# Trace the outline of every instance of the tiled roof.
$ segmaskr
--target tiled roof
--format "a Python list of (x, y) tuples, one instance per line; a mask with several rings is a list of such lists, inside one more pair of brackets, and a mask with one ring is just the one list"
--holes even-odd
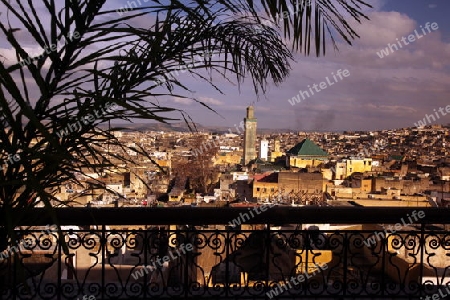
[(278, 181), (278, 172), (273, 172), (273, 173), (255, 174), (254, 179), (255, 181), (262, 182), (272, 182), (277, 183)]
[(304, 139), (304, 140), (296, 145), (288, 151), (288, 153), (293, 155), (300, 156), (328, 156), (328, 153), (323, 150), (313, 142), (312, 141), (308, 139)]

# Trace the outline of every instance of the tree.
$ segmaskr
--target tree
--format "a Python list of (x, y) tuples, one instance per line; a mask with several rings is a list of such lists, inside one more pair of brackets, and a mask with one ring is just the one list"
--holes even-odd
[[(209, 1), (195, 0), (188, 2), (175, 0), (164, 2), (153, 0), (139, 7), (114, 10), (107, 1), (69, 0), (64, 1), (44, 0), (38, 1), (0, 0), (2, 15), (0, 29), (12, 51), (3, 54), (0, 66), (0, 121), (3, 128), (0, 132), (0, 160), (4, 162), (0, 174), (0, 227), (4, 227), (10, 232), (20, 220), (20, 212), (33, 207), (37, 198), (50, 210), (53, 202), (58, 202), (54, 195), (57, 188), (64, 182), (80, 184), (76, 174), (101, 173), (119, 163), (132, 163), (123, 153), (130, 149), (150, 158), (143, 147), (121, 145), (111, 131), (98, 126), (114, 120), (150, 119), (165, 122), (172, 120), (166, 113), (179, 112), (182, 119), (191, 125), (189, 116), (177, 108), (164, 106), (158, 102), (158, 96), (169, 95), (184, 98), (189, 90), (180, 80), (178, 74), (184, 71), (219, 89), (214, 83), (214, 76), (233, 77), (239, 84), (249, 75), (253, 82), (256, 93), (264, 92), (268, 82), (280, 83), (289, 73), (289, 62), (292, 58), (291, 51), (284, 45), (278, 29), (273, 27), (271, 21), (280, 22), (281, 32), (293, 41), (293, 49), (309, 54), (312, 47), (317, 55), (324, 54), (326, 37), (330, 36), (332, 45), (336, 47), (334, 32), (349, 43), (357, 36), (344, 17), (346, 13), (359, 22), (364, 16), (361, 12), (361, 5), (368, 5), (359, 0), (292, 0), (294, 11), (287, 1), (262, 1), (259, 5), (249, 0), (226, 1), (222, 0)], [(33, 54), (27, 45), (38, 46), (43, 50)], [(122, 152), (104, 152), (105, 144)], [(90, 178), (100, 188), (106, 188), (100, 179)], [(261, 6), (267, 17), (257, 12)], [(193, 99), (208, 109), (206, 103)], [(10, 213), (13, 208), (17, 208), (15, 216)]]
[(216, 140), (208, 140), (206, 136), (202, 135), (194, 135), (192, 139), (188, 142), (188, 146), (193, 154), (189, 159), (177, 160), (173, 167), (175, 176), (185, 178), (188, 180), (190, 189), (194, 190), (196, 192), (208, 193), (212, 191), (213, 185), (218, 181), (220, 173), (218, 167), (215, 167), (213, 160), (218, 153), (219, 148)]

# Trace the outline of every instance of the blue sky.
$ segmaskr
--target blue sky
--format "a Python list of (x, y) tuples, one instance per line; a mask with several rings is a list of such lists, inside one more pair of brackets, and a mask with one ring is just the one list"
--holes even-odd
[[(221, 116), (215, 114), (189, 100), (181, 99), (168, 99), (185, 110), (201, 125), (217, 125), (232, 128), (241, 121), (245, 114), (245, 107), (250, 104), (254, 104), (259, 128), (284, 128), (297, 131), (310, 130), (372, 130), (415, 126), (415, 122), (436, 110), (449, 104), (450, 88), (450, 21), (450, 0), (368, 0), (375, 7), (367, 13), (371, 20), (354, 26), (361, 37), (351, 48), (343, 44), (339, 46), (340, 52), (330, 52), (324, 57), (306, 57), (301, 54), (295, 54), (297, 62), (292, 64), (292, 75), (279, 87), (271, 86), (267, 94), (257, 100), (249, 81), (242, 86), (239, 92), (236, 86), (220, 80), (225, 95), (221, 95), (199, 82), (186, 78), (196, 92), (194, 96), (206, 100)], [(349, 71), (350, 76), (292, 106), (288, 100), (308, 89), (308, 85), (318, 84), (340, 69)], [(420, 30), (428, 22), (437, 24), (439, 28), (383, 58), (378, 57), (377, 52), (400, 39)], [(450, 114), (432, 123), (450, 124)]]
[(450, 12), (450, 1), (442, 0), (391, 0), (386, 2), (382, 9), (385, 11), (394, 11), (403, 12), (411, 18), (415, 20), (420, 24), (424, 24), (432, 20), (436, 22), (440, 25), (441, 29), (447, 29), (442, 32), (447, 42), (450, 42), (450, 31), (449, 33), (450, 25), (450, 19), (448, 16)]

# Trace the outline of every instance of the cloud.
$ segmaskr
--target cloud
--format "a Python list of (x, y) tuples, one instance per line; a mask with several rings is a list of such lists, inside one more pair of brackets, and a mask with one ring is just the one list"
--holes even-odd
[[(183, 105), (191, 105), (197, 103), (196, 101), (190, 98), (175, 97), (175, 96), (171, 98), (171, 102), (172, 101), (175, 103)], [(202, 102), (208, 105), (215, 105), (220, 106), (224, 104), (223, 102), (214, 98), (208, 97), (198, 97), (197, 100)]]
[[(338, 45), (340, 51), (319, 58), (295, 54), (296, 62), (292, 63), (291, 75), (278, 87), (271, 86), (264, 102), (259, 101), (255, 102), (255, 115), (258, 120), (258, 128), (290, 128), (294, 130), (367, 130), (404, 127), (411, 126), (432, 108), (445, 106), (448, 101), (450, 74), (450, 44), (445, 41), (446, 27), (440, 25), (438, 30), (429, 34), (382, 59), (377, 56), (376, 52), (399, 39), (412, 33), (425, 24), (418, 22), (407, 14), (393, 11), (379, 11), (375, 8), (369, 12), (370, 21), (365, 20), (360, 24), (351, 24), (361, 37), (349, 48), (343, 43)], [(226, 125), (237, 123), (245, 116), (246, 103), (251, 103), (256, 99), (251, 87), (244, 84), (240, 93), (225, 85), (227, 98), (218, 112), (223, 113), (226, 119), (222, 123)], [(308, 85), (319, 83), (337, 69), (348, 69), (351, 75), (293, 107), (287, 102), (301, 90), (306, 90)], [(222, 122), (213, 117), (203, 119), (205, 126)], [(385, 1), (377, 1), (378, 9)]]
[[(295, 130), (312, 129), (328, 129), (332, 130), (353, 129), (373, 129), (411, 126), (434, 108), (447, 105), (450, 92), (450, 44), (448, 40), (448, 27), (437, 13), (443, 10), (442, 4), (426, 4), (421, 7), (429, 12), (429, 21), (439, 22), (439, 29), (381, 59), (377, 56), (377, 52), (400, 39), (411, 34), (425, 24), (412, 17), (417, 8), (413, 6), (400, 12), (394, 11), (381, 11), (388, 0), (367, 0), (374, 8), (362, 8), (371, 20), (362, 20), (361, 24), (354, 22), (348, 23), (361, 36), (349, 47), (343, 42), (339, 44), (339, 52), (328, 51), (326, 56), (317, 58), (294, 54), (298, 62), (292, 64), (291, 75), (278, 87), (270, 86), (266, 97), (267, 101), (257, 101), (250, 80), (246, 80), (239, 88), (220, 76), (215, 76), (214, 84), (220, 87), (226, 96), (218, 95), (215, 90), (196, 78), (189, 76), (180, 77), (181, 81), (195, 91), (196, 99), (210, 106), (225, 118), (217, 118), (217, 114), (210, 112), (190, 98), (172, 97), (157, 97), (159, 102), (167, 102), (190, 113), (193, 119), (205, 125), (219, 125), (228, 126), (239, 123), (245, 116), (246, 107), (251, 103), (255, 103), (255, 115), (258, 120), (258, 128), (291, 128)], [(292, 107), (287, 101), (310, 84), (319, 83), (337, 69), (349, 69), (351, 76)], [(0, 38), (0, 53), (5, 64), (16, 61), (15, 54), (5, 40)], [(30, 53), (36, 53), (37, 49), (32, 49), (34, 44), (28, 32), (23, 30), (18, 33)], [(154, 22), (154, 17), (150, 15), (134, 20), (132, 25), (146, 27), (148, 23)], [(113, 0), (106, 8), (113, 9), (123, 6), (122, 2)], [(32, 95), (39, 95), (38, 90), (34, 85), (31, 89)], [(331, 43), (327, 43), (328, 50), (332, 50)], [(118, 17), (114, 13), (111, 17)]]
[(203, 102), (207, 104), (214, 105), (222, 105), (225, 104), (221, 101), (214, 98), (208, 97), (199, 97), (198, 99)]
[(357, 29), (358, 34), (360, 35), (360, 39), (357, 40), (357, 44), (363, 46), (373, 46), (377, 47), (381, 46), (385, 46), (389, 43), (396, 42), (396, 38), (400, 38), (403, 36), (411, 34), (417, 26), (415, 21), (405, 14), (398, 12), (374, 12), (369, 15), (370, 21), (365, 21), (360, 24), (355, 21), (351, 22), (351, 26)]
[(194, 103), (194, 101), (188, 98), (174, 97), (172, 97), (172, 101), (178, 104), (189, 105)]
[(382, 113), (385, 114), (400, 116), (402, 115), (404, 116), (412, 113), (416, 113), (418, 111), (417, 110), (411, 107), (406, 106), (394, 105), (377, 105), (370, 103), (365, 105), (367, 109), (370, 109), (377, 110)]
[[(16, 52), (12, 47), (10, 48), (0, 48), (0, 55), (3, 56), (5, 65), (14, 65), (14, 64), (18, 63), (18, 61), (16, 56)], [(38, 46), (34, 47), (23, 47), (23, 50), (31, 57), (35, 57), (41, 55), (45, 50), (41, 47), (36, 47)]]

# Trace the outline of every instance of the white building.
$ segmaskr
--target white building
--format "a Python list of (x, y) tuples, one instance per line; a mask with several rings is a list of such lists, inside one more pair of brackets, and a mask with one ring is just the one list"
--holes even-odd
[(267, 140), (264, 139), (260, 141), (259, 158), (262, 160), (266, 161), (268, 158), (268, 153), (269, 147), (268, 149), (269, 143)]

